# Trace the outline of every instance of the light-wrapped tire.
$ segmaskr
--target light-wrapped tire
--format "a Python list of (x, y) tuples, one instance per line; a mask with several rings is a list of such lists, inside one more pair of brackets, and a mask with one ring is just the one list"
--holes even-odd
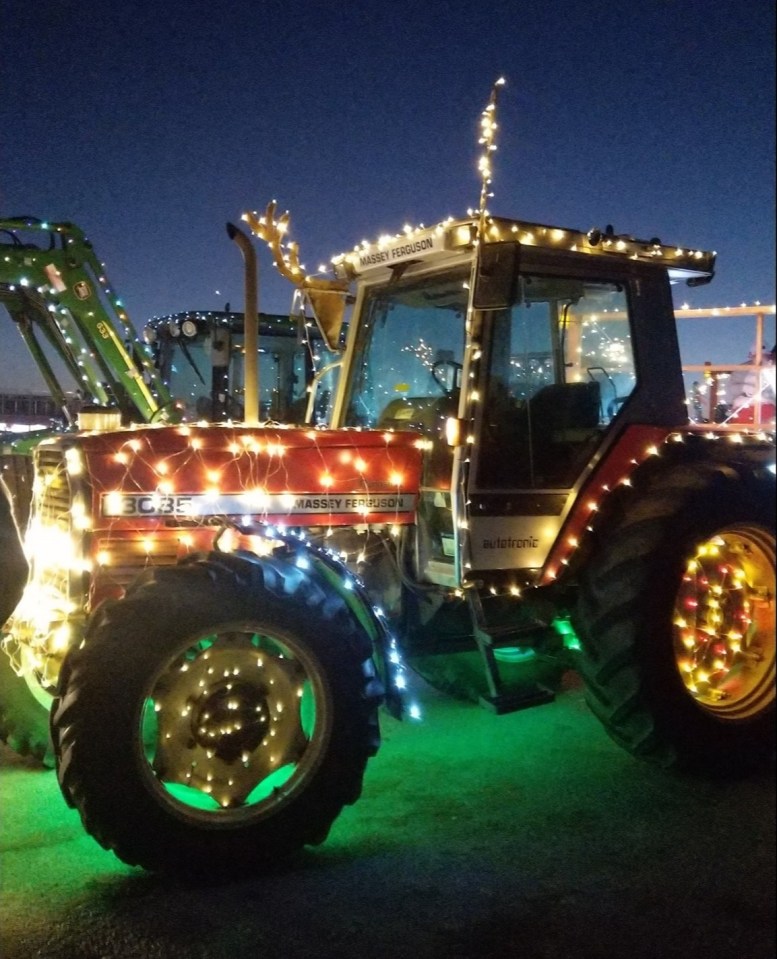
[(51, 720), (60, 785), (67, 801), (78, 809), (86, 831), (125, 862), (154, 870), (217, 878), (246, 874), (305, 846), (322, 842), (343, 807), (359, 798), (367, 760), (378, 748), (377, 708), (383, 691), (373, 668), (371, 642), (340, 595), (311, 569), (301, 568), (288, 559), (268, 558), (256, 562), (215, 553), (206, 559), (178, 567), (151, 569), (138, 580), (124, 599), (99, 610), (81, 647), (68, 654)]
[(775, 746), (775, 538), (774, 479), (742, 466), (725, 466), (693, 462), (652, 476), (648, 485), (624, 495), (619, 518), (600, 531), (600, 547), (582, 571), (580, 599), (573, 622), (582, 644), (580, 670), (585, 680), (588, 703), (613, 740), (634, 755), (658, 763), (717, 776), (744, 774), (773, 759)]

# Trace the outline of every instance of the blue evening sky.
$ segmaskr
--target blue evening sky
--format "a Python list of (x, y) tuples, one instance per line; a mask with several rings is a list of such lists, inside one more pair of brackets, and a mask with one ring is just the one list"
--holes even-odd
[[(87, 233), (138, 330), (150, 316), (190, 309), (242, 308), (242, 261), (224, 226), (273, 199), (292, 214), (292, 232), (310, 269), (366, 238), (397, 232), (408, 222), (430, 224), (478, 205), (477, 124), (495, 78), (504, 74), (492, 213), (585, 230), (610, 223), (619, 231), (718, 252), (718, 275), (709, 287), (677, 292), (675, 301), (703, 307), (775, 302), (774, 0), (608, 0), (496, 0), (301, 2), (294, 0), (121, 0), (5, 0), (0, 27), (0, 216), (28, 215), (75, 222)], [(0, 391), (42, 387), (7, 314), (0, 308)], [(274, 274), (260, 248), (260, 310), (287, 311), (291, 292)], [(706, 340), (702, 359), (743, 361), (751, 340), (749, 324), (732, 339)]]

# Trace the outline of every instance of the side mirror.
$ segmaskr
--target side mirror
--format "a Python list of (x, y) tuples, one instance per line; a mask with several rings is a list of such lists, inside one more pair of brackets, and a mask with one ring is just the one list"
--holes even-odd
[(473, 307), (479, 310), (490, 310), (505, 309), (513, 305), (516, 295), (520, 257), (520, 244), (516, 242), (482, 243), (478, 252), (477, 267), (472, 299)]

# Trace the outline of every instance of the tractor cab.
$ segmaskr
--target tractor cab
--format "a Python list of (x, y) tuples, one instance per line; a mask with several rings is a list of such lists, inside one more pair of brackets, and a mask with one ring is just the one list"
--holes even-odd
[[(245, 413), (245, 334), (243, 313), (210, 310), (182, 312), (153, 318), (144, 328), (144, 338), (151, 347), (160, 376), (182, 409), (185, 421), (208, 421), (243, 420)], [(259, 419), (285, 423), (304, 421), (308, 389), (322, 344), (315, 328), (286, 315), (261, 313), (258, 317), (259, 350), (257, 360)]]
[(332, 417), (333, 427), (419, 431), (426, 439), (415, 551), (416, 576), (429, 583), (455, 588), (486, 575), (514, 588), (538, 581), (581, 486), (615, 440), (632, 424), (673, 429), (688, 422), (670, 287), (672, 281), (704, 282), (713, 276), (714, 255), (597, 231), (591, 233), (491, 218), (481, 241), (477, 220), (461, 220), (367, 245), (334, 260), (336, 277), (355, 286), (354, 303)]

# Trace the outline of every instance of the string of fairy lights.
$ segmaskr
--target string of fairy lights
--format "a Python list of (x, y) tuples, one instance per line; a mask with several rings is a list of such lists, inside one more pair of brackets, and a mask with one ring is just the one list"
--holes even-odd
[(504, 77), (500, 77), (493, 85), (489, 101), (481, 115), (480, 122), (480, 136), (477, 143), (484, 148), (478, 159), (478, 170), (481, 180), (481, 187), (478, 211), (478, 229), (477, 236), (479, 241), (485, 236), (486, 222), (489, 214), (487, 208), (488, 200), (494, 197), (491, 188), (493, 176), (492, 161), (492, 155), (497, 149), (496, 137), (498, 126), (496, 113), (498, 93), (500, 89), (506, 82)]

